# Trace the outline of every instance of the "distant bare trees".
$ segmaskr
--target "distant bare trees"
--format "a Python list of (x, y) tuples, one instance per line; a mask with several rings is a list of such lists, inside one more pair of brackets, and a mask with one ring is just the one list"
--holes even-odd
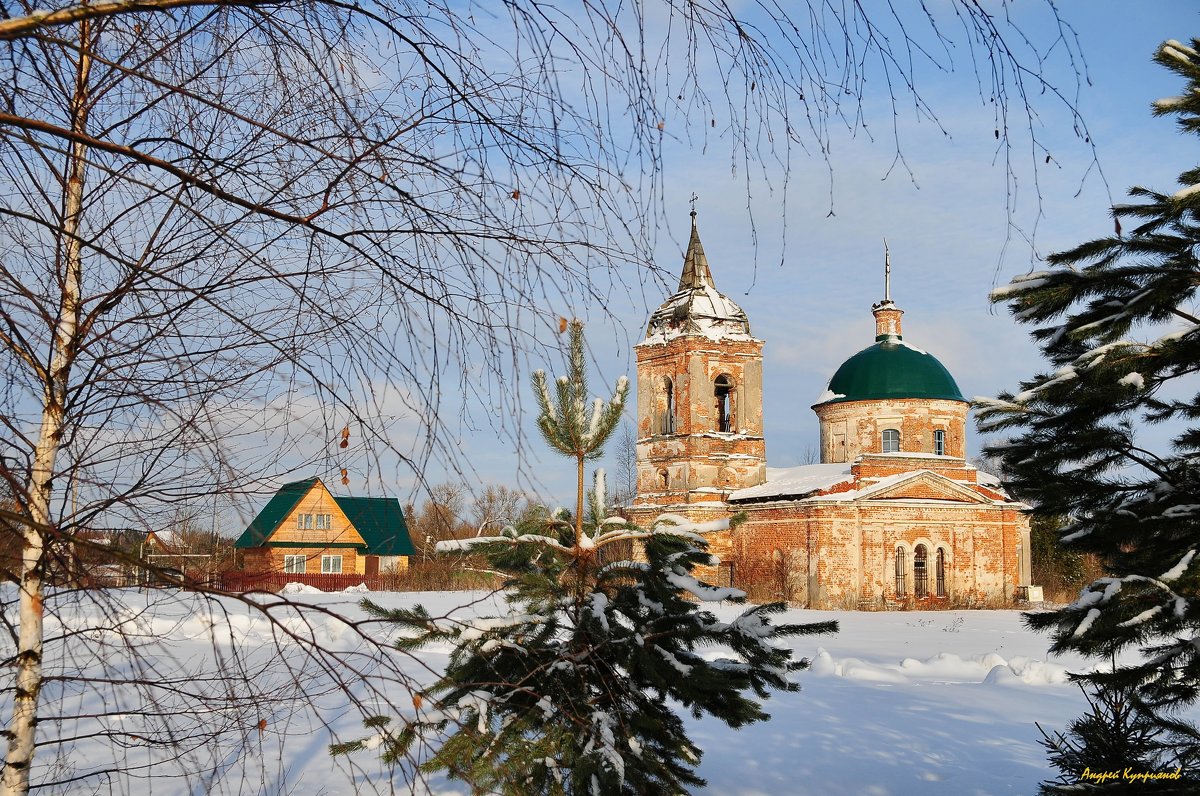
[(437, 542), (499, 533), (505, 526), (516, 524), (536, 506), (524, 492), (502, 485), (488, 484), (472, 492), (465, 484), (446, 482), (431, 486), (428, 491), (429, 496), (418, 508), (410, 506), (408, 520), (410, 535), (422, 558), (433, 555), (433, 547)]
[[(0, 474), (13, 496), (5, 532), (18, 588), (5, 594), (5, 696), (11, 708), (2, 794), (26, 794), (39, 755), (71, 733), (51, 722), (55, 701), (42, 697), (50, 664), (55, 684), (72, 681), (70, 661), (48, 659), (46, 621), (57, 627), (62, 604), (47, 598), (46, 577), (55, 555), (69, 555), (94, 527), (155, 528), (187, 501), (240, 494), (298, 472), (339, 472), (377, 485), (389, 467), (423, 467), (435, 451), (454, 461), (453, 436), (438, 411), (445, 390), (479, 393), (498, 418), (519, 416), (512, 350), (538, 347), (558, 310), (585, 298), (601, 306), (623, 263), (650, 263), (664, 135), (728, 136), (737, 157), (787, 164), (793, 142), (825, 153), (839, 119), (855, 128), (869, 61), (904, 95), (912, 87), (910, 57), (949, 58), (949, 47), (930, 55), (910, 32), (890, 39), (854, 5), (845, 11), (819, 4), (795, 14), (763, 5), (741, 20), (721, 3), (505, 4), (492, 16), (480, 7), (400, 0), (367, 3), (149, 0), (88, 3), (18, 0), (0, 14)], [(963, 0), (943, 25), (961, 26), (998, 102), (997, 139), (1009, 141), (1008, 103), (1023, 109), (1047, 84), (1042, 53), (1019, 54), (993, 16)], [(127, 682), (152, 704), (166, 694), (157, 683), (123, 673), (76, 685), (100, 691)], [(913, 23), (936, 45), (951, 38), (933, 17)], [(506, 509), (498, 494), (472, 528), (494, 525)], [(116, 616), (120, 595), (86, 594)], [(1073, 35), (1065, 26), (1057, 49), (1075, 55)], [(152, 742), (132, 732), (122, 742), (142, 749)], [(38, 738), (37, 727), (60, 727), (60, 738)]]
[(628, 506), (637, 495), (637, 439), (632, 425), (627, 419), (622, 424), (612, 446), (614, 459), (612, 477), (613, 489), (611, 500), (614, 507)]

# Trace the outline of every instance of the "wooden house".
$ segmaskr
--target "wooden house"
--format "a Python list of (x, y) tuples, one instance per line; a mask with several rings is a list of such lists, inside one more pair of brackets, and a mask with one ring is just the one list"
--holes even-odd
[(386, 570), (401, 571), (407, 568), (408, 558), (414, 551), (399, 502), (394, 498), (334, 496), (318, 477), (286, 484), (273, 496), (236, 541), (235, 546), (243, 551), (244, 571), (249, 575), (302, 575), (307, 582), (315, 575), (357, 575), (373, 578)]

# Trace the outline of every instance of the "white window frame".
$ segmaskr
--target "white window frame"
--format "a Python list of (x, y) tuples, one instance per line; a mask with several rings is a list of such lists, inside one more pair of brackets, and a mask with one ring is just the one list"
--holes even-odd
[[(881, 452), (885, 453), (900, 452), (901, 438), (899, 429), (890, 428), (881, 430)], [(895, 447), (889, 447), (889, 434), (895, 435), (891, 442)]]
[(284, 572), (288, 574), (306, 574), (306, 568), (307, 556), (302, 554), (287, 554), (283, 556), (284, 564)]
[(314, 515), (310, 513), (303, 514), (304, 520), (304, 530), (313, 529), (314, 525)]
[[(321, 574), (342, 574), (343, 570), (343, 556), (326, 554), (321, 556)], [(336, 563), (336, 569), (333, 568)]]
[(332, 518), (332, 514), (316, 514), (316, 530), (330, 530), (332, 526), (331, 522)]
[(945, 455), (945, 431), (941, 429), (935, 429), (933, 436), (933, 453), (937, 455)]

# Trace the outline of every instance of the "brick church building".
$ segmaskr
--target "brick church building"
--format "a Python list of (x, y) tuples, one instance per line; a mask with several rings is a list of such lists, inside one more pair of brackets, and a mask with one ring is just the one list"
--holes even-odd
[(767, 467), (763, 409), (763, 341), (754, 337), (744, 310), (716, 289), (692, 213), (692, 231), (678, 288), (650, 317), (645, 339), (637, 344), (637, 495), (629, 512), (642, 524), (667, 511), (701, 522), (744, 512), (748, 518), (735, 529), (709, 533), (710, 550), (722, 559), (718, 579), (808, 607), (869, 609), (902, 606), (984, 606), (1012, 604), (1029, 584), (1029, 526), (1021, 504), (1005, 494), (997, 480), (966, 463), (965, 441), (968, 406), (952, 376), (935, 357), (903, 340), (900, 309), (890, 298), (890, 277), (884, 300), (874, 306), (875, 342), (842, 363), (813, 407), (820, 425), (820, 463), (787, 468)]

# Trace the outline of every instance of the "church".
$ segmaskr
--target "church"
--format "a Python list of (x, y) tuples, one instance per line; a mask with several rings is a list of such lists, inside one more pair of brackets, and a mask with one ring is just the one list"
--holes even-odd
[(836, 371), (812, 408), (820, 427), (820, 463), (786, 468), (768, 468), (763, 406), (764, 341), (753, 336), (745, 311), (717, 289), (698, 234), (695, 212), (678, 288), (650, 317), (645, 338), (635, 346), (637, 375), (637, 493), (628, 514), (641, 525), (666, 511), (699, 522), (746, 515), (734, 529), (707, 533), (711, 551), (722, 561), (709, 580), (744, 588), (757, 598), (782, 599), (811, 608), (1000, 607), (1026, 598), (1030, 581), (1029, 526), (1023, 504), (1007, 496), (997, 479), (976, 469), (965, 460), (968, 405), (951, 374), (933, 355), (907, 342), (901, 332), (902, 311), (890, 297), (890, 263), (883, 300), (874, 306), (875, 343), (852, 355)]

